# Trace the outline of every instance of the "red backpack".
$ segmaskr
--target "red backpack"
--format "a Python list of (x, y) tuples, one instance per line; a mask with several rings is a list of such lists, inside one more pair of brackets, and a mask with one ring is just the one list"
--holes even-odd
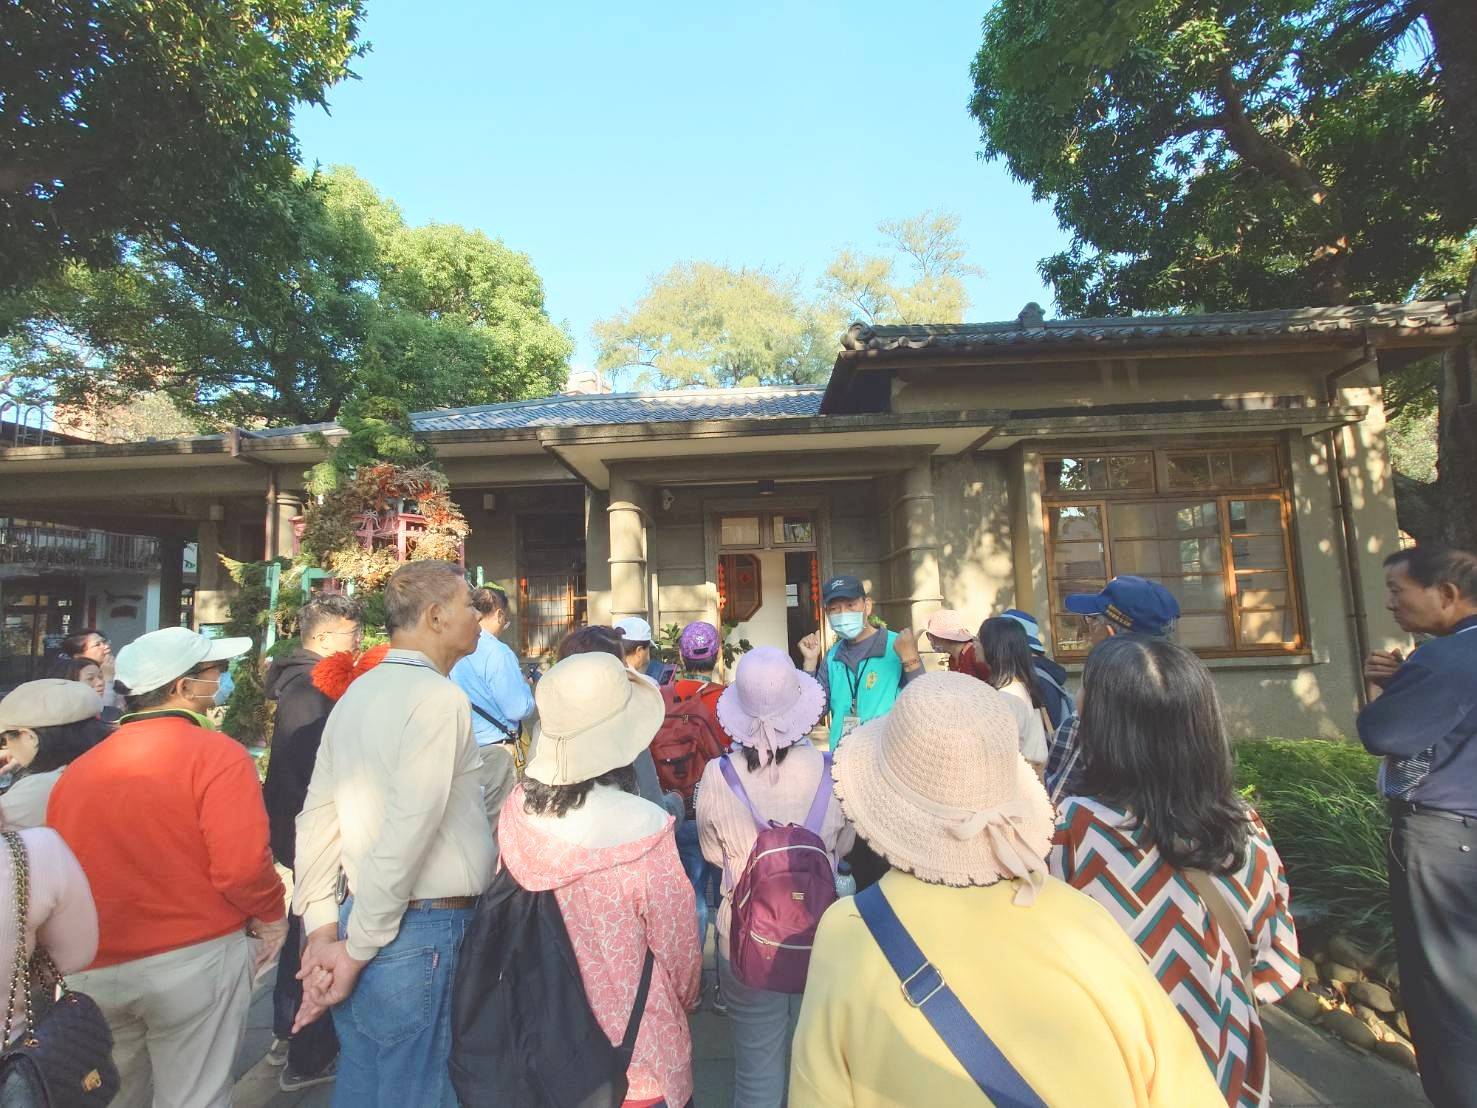
[(748, 987), (797, 995), (804, 991), (816, 929), (824, 912), (837, 898), (833, 860), (820, 835), (832, 793), (831, 756), (825, 758), (820, 784), (803, 825), (780, 825), (759, 816), (728, 756), (723, 757), (719, 765), (730, 788), (749, 810), (760, 830), (744, 869), (732, 891), (729, 958), (733, 973)]
[(694, 817), (694, 791), (708, 762), (722, 754), (726, 745), (712, 705), (703, 699), (705, 693), (717, 687), (714, 683), (704, 682), (694, 691), (684, 696), (679, 694), (674, 685), (662, 685), (661, 690), (665, 703), (665, 718), (649, 747), (663, 791), (679, 794), (683, 797), (689, 819)]

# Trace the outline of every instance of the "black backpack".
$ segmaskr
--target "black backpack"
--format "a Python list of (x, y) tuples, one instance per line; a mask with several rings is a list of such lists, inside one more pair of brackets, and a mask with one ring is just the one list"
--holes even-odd
[(576, 959), (554, 892), (523, 890), (504, 866), (483, 895), (461, 945), (452, 992), (450, 1077), (462, 1108), (618, 1108), (627, 1092), (627, 1073), (654, 971), (654, 955), (648, 950), (636, 999), (621, 1045), (613, 1046), (599, 1025), (588, 1001)]

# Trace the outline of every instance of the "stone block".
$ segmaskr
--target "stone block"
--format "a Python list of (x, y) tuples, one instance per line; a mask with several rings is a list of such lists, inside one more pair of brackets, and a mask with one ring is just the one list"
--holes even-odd
[(1294, 988), (1279, 1002), (1282, 1007), (1304, 1021), (1313, 1022), (1326, 1010), (1317, 996), (1302, 988)]
[(1351, 999), (1379, 1013), (1390, 1013), (1395, 1011), (1397, 1007), (1389, 990), (1382, 986), (1368, 981), (1357, 981), (1349, 984), (1348, 994)]
[(1374, 1050), (1376, 1055), (1404, 1068), (1412, 1072), (1418, 1072), (1417, 1060), (1414, 1051), (1404, 1043), (1388, 1041), (1376, 1043)]
[(1337, 961), (1331, 960), (1321, 966), (1322, 979), (1326, 982), (1348, 984), (1360, 981), (1363, 975), (1358, 969)]
[(1372, 1050), (1378, 1040), (1374, 1032), (1364, 1021), (1354, 1014), (1340, 1009), (1327, 1013), (1319, 1023), (1322, 1027), (1354, 1046), (1367, 1050)]
[(1332, 961), (1364, 971), (1372, 969), (1376, 962), (1375, 956), (1364, 947), (1346, 936), (1339, 935), (1331, 939), (1328, 945), (1328, 953)]

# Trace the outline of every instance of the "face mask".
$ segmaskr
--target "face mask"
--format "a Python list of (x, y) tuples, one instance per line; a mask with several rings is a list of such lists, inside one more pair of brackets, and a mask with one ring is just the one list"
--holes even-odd
[(858, 637), (863, 630), (865, 618), (862, 612), (843, 612), (828, 616), (828, 622), (833, 631), (842, 638), (849, 641)]
[(229, 699), (234, 689), (234, 682), (230, 674), (226, 672), (220, 680), (212, 702), (217, 706), (224, 706)]

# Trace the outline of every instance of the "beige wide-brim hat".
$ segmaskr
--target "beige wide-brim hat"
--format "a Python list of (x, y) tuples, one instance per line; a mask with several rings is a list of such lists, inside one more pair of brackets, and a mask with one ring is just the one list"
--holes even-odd
[(1043, 785), (1019, 752), (1016, 720), (1002, 693), (968, 674), (934, 672), (909, 683), (887, 714), (864, 724), (842, 741), (834, 757), (835, 788), (844, 811), (864, 840), (893, 865), (928, 883), (960, 887), (990, 885), (1005, 879), (1022, 879), (1019, 901), (1028, 902), (1044, 878), (1054, 827), (1053, 809)]
[(535, 693), (538, 715), (531, 742), (533, 752), (524, 776), (547, 785), (575, 785), (632, 764), (637, 756), (648, 747), (665, 718), (665, 701), (654, 680), (632, 671), (611, 654), (594, 652), (569, 656), (552, 667), (537, 683)]

